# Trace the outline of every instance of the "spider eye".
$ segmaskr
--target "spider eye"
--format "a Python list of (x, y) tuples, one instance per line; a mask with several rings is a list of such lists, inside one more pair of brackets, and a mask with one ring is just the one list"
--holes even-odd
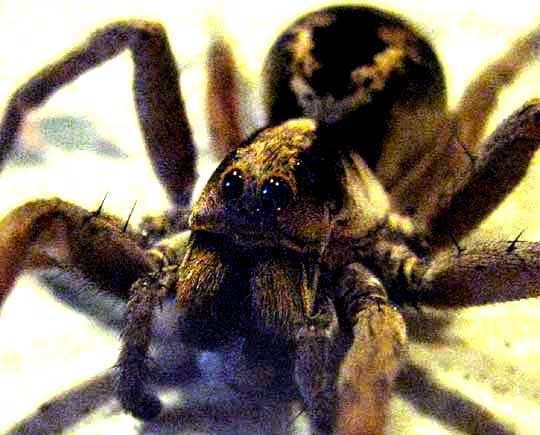
[(281, 177), (271, 177), (263, 183), (261, 191), (261, 198), (263, 206), (265, 209), (279, 212), (283, 210), (291, 201), (293, 197), (293, 192), (288, 182)]
[(238, 199), (242, 195), (244, 188), (244, 176), (241, 170), (237, 169), (232, 169), (223, 177), (222, 182), (222, 191), (227, 200)]

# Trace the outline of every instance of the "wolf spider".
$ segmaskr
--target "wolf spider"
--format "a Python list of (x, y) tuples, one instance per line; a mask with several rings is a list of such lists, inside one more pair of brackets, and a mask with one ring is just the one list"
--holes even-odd
[[(243, 140), (234, 90), (231, 59), (219, 51), (211, 70), (210, 83), (216, 104), (209, 108), (216, 141), (215, 153), (225, 155), (198, 199), (190, 206), (195, 178), (195, 150), (178, 82), (179, 76), (164, 30), (159, 24), (135, 20), (113, 23), (93, 33), (86, 42), (33, 77), (12, 96), (0, 127), (1, 160), (6, 161), (26, 114), (63, 85), (128, 48), (135, 64), (134, 94), (141, 126), (153, 167), (179, 213), (146, 220), (138, 230), (118, 218), (57, 199), (32, 201), (10, 212), (0, 223), (0, 302), (4, 301), (20, 272), (52, 267), (78, 271), (91, 281), (128, 302), (122, 349), (115, 371), (115, 392), (124, 409), (141, 419), (152, 420), (162, 412), (161, 403), (149, 387), (152, 366), (148, 357), (154, 314), (168, 297), (175, 296), (182, 344), (196, 351), (229, 349), (232, 343), (239, 343), (235, 358), (264, 369), (253, 373), (255, 383), (300, 397), (315, 433), (383, 433), (391, 390), (406, 350), (406, 327), (400, 308), (406, 305), (456, 308), (539, 296), (538, 242), (480, 242), (464, 250), (459, 244), (508, 194), (523, 177), (540, 139), (540, 101), (530, 101), (511, 115), (486, 140), (482, 139), (487, 117), (493, 111), (500, 91), (539, 53), (539, 30), (524, 36), (470, 84), (455, 111), (448, 111), (443, 71), (429, 43), (403, 19), (368, 7), (332, 7), (307, 15), (290, 26), (272, 46), (265, 65), (265, 101), (269, 125)], [(352, 35), (364, 42), (357, 51), (342, 52)]]

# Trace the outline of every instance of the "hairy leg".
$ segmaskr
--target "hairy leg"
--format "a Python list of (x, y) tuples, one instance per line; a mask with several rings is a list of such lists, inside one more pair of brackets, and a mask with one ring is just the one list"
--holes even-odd
[(239, 281), (234, 270), (234, 259), (221, 252), (226, 249), (220, 246), (220, 240), (203, 232), (193, 232), (187, 244), (186, 253), (181, 265), (175, 263), (169, 264), (166, 255), (159, 270), (146, 274), (136, 281), (131, 288), (127, 319), (123, 335), (123, 345), (117, 366), (116, 387), (117, 394), (124, 408), (139, 418), (152, 419), (161, 412), (161, 403), (158, 397), (148, 388), (150, 372), (148, 353), (152, 334), (152, 323), (155, 310), (160, 307), (166, 295), (173, 289), (177, 291), (178, 327), (182, 342), (195, 349), (208, 349), (219, 348), (238, 337), (234, 335), (240, 316), (235, 298), (244, 294), (237, 290)]
[(497, 59), (482, 70), (475, 80), (468, 85), (456, 109), (455, 114), (457, 125), (457, 140), (471, 152), (473, 156), (482, 151), (482, 144), (481, 140), (486, 126), (486, 121), (495, 109), (498, 103), (498, 99), (502, 91), (514, 81), (517, 77), (532, 61), (540, 56), (540, 29), (535, 29), (515, 41), (508, 50)]
[[(529, 63), (540, 56), (540, 30), (535, 29), (519, 39), (499, 58), (484, 69), (465, 91), (455, 111), (442, 125), (434, 138), (435, 142), (396, 185), (391, 188), (391, 195), (396, 203), (406, 212), (414, 214), (416, 221), (425, 229), (431, 229), (435, 224), (435, 243), (445, 245), (450, 242), (449, 231), (457, 240), (469, 231), (492, 210), (498, 205), (505, 196), (521, 179), (530, 161), (532, 144), (524, 147), (512, 144), (524, 131), (513, 131), (513, 127), (519, 127), (519, 112), (514, 113), (491, 137), (483, 140), (484, 131), (490, 116), (497, 106), (499, 96), (504, 89), (513, 82)], [(505, 176), (505, 181), (494, 184), (505, 188), (479, 190), (480, 184), (470, 180), (483, 178), (488, 167), (490, 172)], [(454, 197), (464, 189), (469, 191), (468, 198), (458, 207), (464, 207), (461, 215), (449, 222), (440, 215), (451, 216), (457, 207), (453, 203), (451, 212), (447, 212)], [(470, 192), (481, 193), (482, 207), (477, 207), (476, 201), (471, 201)], [(500, 146), (507, 141), (506, 149), (512, 146), (511, 154)], [(420, 119), (424, 122), (429, 122), (424, 113)], [(508, 159), (504, 165), (502, 159)]]
[(215, 157), (221, 160), (227, 154), (238, 146), (244, 138), (240, 120), (240, 101), (241, 93), (239, 87), (239, 73), (230, 48), (222, 39), (217, 39), (209, 48), (207, 90), (207, 116), (211, 139), (211, 145)]
[(343, 337), (340, 333), (336, 311), (332, 303), (327, 303), (322, 310), (315, 316), (306, 320), (305, 325), (301, 327), (295, 337), (296, 347), (295, 373), (295, 381), (298, 386), (303, 399), (315, 433), (332, 433), (336, 420), (336, 380), (338, 364), (342, 356)]
[(540, 100), (532, 100), (508, 117), (485, 142), (467, 176), (460, 177), (458, 173), (453, 172), (453, 179), (446, 184), (446, 190), (440, 192), (439, 203), (432, 222), (432, 233), (435, 252), (451, 243), (450, 235), (457, 240), (462, 238), (479, 224), (515, 188), (525, 175), (534, 154), (540, 145)]
[(307, 320), (296, 335), (297, 353), (295, 364), (295, 379), (306, 405), (315, 433), (361, 434), (383, 434), (393, 382), (399, 370), (406, 339), (405, 325), (401, 314), (389, 304), (388, 298), (380, 280), (361, 264), (353, 263), (345, 269), (338, 283), (338, 293), (337, 308), (340, 319), (339, 323), (333, 304), (329, 302), (323, 306), (319, 315)]
[(116, 392), (122, 406), (137, 417), (147, 420), (156, 417), (161, 411), (161, 403), (155, 394), (148, 389), (147, 385), (150, 380), (151, 368), (149, 364), (148, 352), (152, 335), (152, 324), (155, 309), (161, 305), (167, 293), (176, 282), (176, 268), (172, 269), (162, 269), (161, 271), (146, 275), (136, 281), (130, 291), (131, 296), (128, 305), (128, 313), (123, 333), (123, 344), (117, 365), (116, 382)]
[(384, 430), (393, 383), (398, 373), (406, 344), (406, 330), (404, 321), (399, 311), (390, 305), (382, 284), (368, 269), (357, 263), (352, 263), (344, 272), (338, 285), (341, 292), (341, 304), (352, 329), (353, 338), (339, 369), (337, 381), (337, 389), (336, 434), (382, 434)]
[(0, 125), (0, 163), (4, 163), (9, 152), (12, 148), (26, 113), (40, 105), (58, 89), (87, 71), (114, 57), (125, 49), (130, 49), (134, 60), (135, 72), (133, 82), (135, 98), (140, 123), (148, 151), (153, 163), (155, 171), (168, 192), (171, 199), (177, 206), (186, 207), (189, 203), (195, 178), (195, 152), (179, 86), (179, 76), (173, 55), (164, 29), (159, 24), (138, 20), (128, 20), (113, 23), (93, 33), (86, 42), (70, 51), (62, 58), (38, 72), (12, 96)]
[(491, 241), (479, 242), (472, 246), (467, 246), (459, 255), (454, 252), (445, 252), (438, 256), (424, 274), (423, 283), (416, 293), (412, 295), (418, 303), (426, 304), (441, 308), (456, 308), (510, 301), (540, 296), (540, 242), (523, 242), (515, 239), (514, 241)]
[(74, 268), (99, 285), (126, 299), (129, 287), (140, 276), (154, 269), (153, 261), (141, 247), (141, 238), (129, 230), (120, 219), (107, 215), (101, 214), (101, 207), (95, 212), (90, 212), (75, 205), (58, 199), (38, 200), (26, 204), (10, 212), (0, 223), (0, 305), (6, 297), (19, 273), (31, 269), (57, 266), (69, 269)]
[(534, 154), (540, 143), (540, 100), (532, 100), (509, 116), (482, 145), (473, 158), (467, 155), (465, 149), (455, 142), (448, 147), (440, 147), (422, 161), (390, 194), (395, 202), (413, 210), (415, 222), (430, 235), (434, 251), (438, 251), (452, 244), (452, 239), (459, 240), (477, 226), (517, 185), (524, 177)]

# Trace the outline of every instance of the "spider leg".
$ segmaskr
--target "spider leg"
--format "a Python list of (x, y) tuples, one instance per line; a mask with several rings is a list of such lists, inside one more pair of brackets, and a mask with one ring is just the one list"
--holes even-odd
[(244, 138), (240, 120), (240, 95), (238, 71), (230, 48), (223, 39), (216, 39), (210, 47), (208, 58), (207, 101), (207, 117), (214, 157), (221, 160), (241, 143)]
[(187, 346), (198, 349), (210, 350), (221, 347), (239, 336), (234, 334), (242, 314), (235, 311), (240, 305), (235, 298), (243, 297), (240, 281), (234, 270), (234, 258), (224, 253), (219, 238), (206, 233), (194, 231), (191, 235), (183, 262), (180, 266), (176, 264), (166, 265), (159, 270), (146, 274), (136, 281), (131, 288), (126, 325), (123, 334), (124, 340), (117, 366), (116, 390), (122, 406), (137, 417), (147, 420), (156, 417), (161, 411), (161, 401), (148, 387), (151, 369), (148, 364), (148, 354), (152, 332), (152, 323), (155, 309), (159, 308), (168, 292), (175, 287), (177, 293), (178, 327), (182, 342)]
[[(429, 233), (434, 225), (434, 242), (437, 246), (450, 244), (449, 230), (456, 239), (461, 238), (499, 204), (506, 195), (521, 179), (529, 163), (532, 152), (530, 148), (517, 146), (513, 143), (520, 135), (511, 129), (519, 126), (519, 112), (514, 113), (490, 138), (482, 140), (486, 122), (496, 107), (501, 91), (515, 80), (518, 75), (529, 63), (540, 55), (540, 31), (535, 29), (514, 43), (508, 51), (482, 71), (466, 90), (455, 112), (449, 115), (434, 139), (436, 143), (421, 156), (410, 170), (390, 191), (394, 201), (404, 211), (413, 213), (416, 223)], [(465, 189), (470, 192), (466, 200), (458, 200), (463, 210), (453, 219), (453, 215), (459, 207), (449, 206), (455, 196)], [(506, 179), (493, 184), (489, 181), (471, 182), (472, 178), (479, 180), (486, 177), (486, 170)], [(501, 163), (503, 154), (509, 154), (505, 168)], [(452, 218), (451, 226), (441, 215)], [(512, 151), (502, 149), (505, 141)], [(478, 208), (478, 196), (483, 205)], [(473, 202), (470, 195), (473, 191), (475, 196)], [(485, 185), (498, 188), (485, 189)]]
[(393, 383), (398, 373), (406, 344), (406, 329), (404, 321), (398, 310), (391, 306), (382, 284), (367, 268), (358, 263), (353, 263), (346, 268), (338, 284), (341, 294), (340, 306), (345, 312), (346, 317), (352, 328), (352, 342), (340, 364), (337, 381), (337, 391), (336, 434), (383, 434)]
[(295, 381), (305, 402), (312, 424), (318, 433), (331, 433), (335, 424), (336, 404), (336, 390), (335, 385), (340, 352), (339, 348), (343, 341), (340, 336), (337, 314), (333, 304), (329, 303), (316, 315), (306, 320), (305, 324), (299, 329), (295, 337), (296, 347), (295, 374)]
[(381, 282), (365, 266), (354, 262), (345, 269), (338, 283), (339, 294), (337, 302), (340, 324), (332, 303), (324, 305), (321, 314), (306, 321), (296, 334), (297, 354), (295, 365), (295, 379), (306, 404), (313, 425), (317, 433), (362, 434), (383, 434), (389, 402), (394, 379), (397, 375), (406, 340), (405, 323), (400, 313), (391, 305)]
[(140, 123), (148, 151), (157, 174), (174, 204), (185, 207), (189, 204), (195, 177), (195, 153), (190, 128), (185, 111), (179, 85), (179, 75), (164, 28), (158, 24), (140, 20), (128, 20), (115, 22), (95, 32), (81, 45), (73, 49), (62, 58), (38, 72), (11, 97), (0, 125), (0, 163), (4, 162), (15, 141), (26, 113), (40, 105), (58, 89), (91, 69), (112, 58), (127, 48), (131, 50), (135, 68), (133, 84), (136, 104)]
[(430, 236), (433, 249), (436, 252), (450, 246), (453, 240), (459, 240), (477, 226), (515, 188), (525, 175), (532, 158), (540, 143), (540, 100), (532, 100), (509, 116), (483, 143), (473, 160), (468, 157), (465, 150), (460, 144), (454, 143), (447, 147), (440, 147), (431, 154), (424, 157), (423, 161), (390, 193), (396, 204), (400, 204), (401, 208), (414, 210), (414, 219), (418, 226)]
[(525, 175), (534, 154), (540, 145), (540, 100), (534, 100), (527, 103), (505, 120), (485, 142), (473, 167), (461, 177), (454, 173), (453, 181), (449, 181), (439, 193), (439, 206), (432, 222), (432, 233), (435, 251), (451, 244), (450, 234), (458, 241), (478, 225), (515, 188)]
[(57, 199), (50, 200), (37, 200), (26, 204), (10, 212), (0, 223), (0, 304), (6, 298), (18, 275), (24, 270), (48, 267), (75, 268), (102, 288), (107, 289), (125, 299), (130, 286), (141, 274), (152, 271), (155, 267), (153, 260), (140, 246), (140, 237), (128, 230), (124, 231), (122, 221), (111, 216), (85, 210), (73, 204)]
[(540, 55), (540, 29), (535, 29), (514, 42), (510, 48), (501, 56), (482, 70), (475, 80), (468, 85), (455, 111), (458, 133), (457, 140), (461, 142), (469, 151), (474, 156), (481, 151), (482, 144), (480, 140), (485, 130), (487, 118), (491, 115), (498, 103), (498, 98), (502, 90), (513, 82), (528, 64)]
[(540, 242), (527, 242), (485, 241), (469, 246), (459, 255), (448, 252), (443, 253), (436, 258), (423, 277), (423, 284), (415, 295), (417, 302), (443, 308), (456, 308), (510, 301), (540, 296)]
[(166, 294), (174, 282), (175, 275), (159, 272), (148, 274), (137, 280), (132, 287), (130, 292), (131, 296), (128, 305), (128, 313), (123, 334), (124, 339), (117, 365), (116, 386), (116, 392), (122, 406), (137, 417), (147, 420), (156, 417), (161, 411), (161, 403), (157, 396), (147, 388), (150, 372), (147, 356), (152, 335), (152, 322), (155, 309), (161, 305)]

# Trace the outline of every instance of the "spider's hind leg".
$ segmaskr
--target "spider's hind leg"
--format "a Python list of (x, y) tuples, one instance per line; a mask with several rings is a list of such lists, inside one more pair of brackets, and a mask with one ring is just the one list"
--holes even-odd
[[(509, 116), (489, 137), (483, 139), (484, 131), (490, 116), (496, 109), (501, 92), (514, 81), (530, 62), (540, 57), (540, 30), (536, 28), (512, 44), (508, 51), (484, 69), (465, 91), (455, 111), (453, 129), (448, 146), (441, 155), (427, 156), (434, 162), (428, 166), (432, 174), (440, 174), (442, 179), (433, 181), (434, 190), (424, 195), (416, 195), (419, 183), (404, 183), (404, 189), (410, 196), (420, 198), (429, 210), (427, 220), (432, 230), (435, 250), (449, 246), (452, 238), (459, 240), (477, 226), (489, 213), (494, 210), (524, 177), (534, 154), (540, 142), (540, 105), (538, 100), (532, 100)], [(419, 177), (421, 183), (427, 184)]]
[(518, 184), (526, 174), (532, 159), (540, 144), (540, 100), (532, 100), (516, 111), (502, 123), (483, 144), (482, 152), (474, 164), (461, 179), (448, 180), (447, 186), (439, 194), (439, 205), (432, 223), (432, 233), (434, 252), (451, 245), (450, 233), (455, 240), (462, 239), (499, 205)]
[(482, 145), (481, 139), (486, 127), (486, 121), (496, 108), (501, 92), (514, 81), (530, 62), (540, 56), (540, 30), (536, 29), (516, 40), (503, 55), (483, 69), (475, 79), (467, 87), (455, 111), (458, 133), (457, 139), (468, 149), (473, 160)]

